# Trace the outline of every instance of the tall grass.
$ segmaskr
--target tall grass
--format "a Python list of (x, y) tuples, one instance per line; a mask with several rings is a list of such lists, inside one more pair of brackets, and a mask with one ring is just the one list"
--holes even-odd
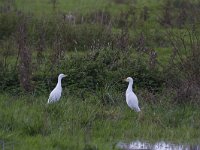
[(121, 140), (128, 141), (140, 139), (152, 142), (159, 140), (163, 140), (172, 141), (176, 143), (182, 142), (195, 143), (199, 142), (199, 122), (198, 120), (200, 113), (197, 106), (190, 105), (188, 106), (175, 106), (166, 101), (166, 98), (159, 96), (161, 104), (150, 104), (144, 99), (139, 98), (142, 111), (142, 117), (139, 117), (138, 114), (129, 109), (126, 105), (123, 94), (122, 95), (113, 91), (114, 92), (109, 93), (111, 98), (107, 100), (111, 101), (105, 105), (99, 96), (98, 92), (88, 94), (85, 100), (79, 97), (64, 94), (62, 98), (57, 104), (47, 105), (47, 96), (39, 97), (28, 96), (18, 97), (14, 97), (7, 95), (1, 95), (0, 102), (1, 113), (0, 138), (6, 141), (14, 141), (16, 149), (35, 149), (39, 148), (58, 149), (82, 149), (89, 146), (90, 147), (100, 149), (111, 149), (114, 144)]

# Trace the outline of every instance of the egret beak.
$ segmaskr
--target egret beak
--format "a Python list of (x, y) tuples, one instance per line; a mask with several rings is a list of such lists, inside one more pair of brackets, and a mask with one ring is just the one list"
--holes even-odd
[(65, 78), (67, 75), (64, 75)]
[(127, 81), (126, 77), (125, 79), (122, 80), (126, 82), (127, 82)]

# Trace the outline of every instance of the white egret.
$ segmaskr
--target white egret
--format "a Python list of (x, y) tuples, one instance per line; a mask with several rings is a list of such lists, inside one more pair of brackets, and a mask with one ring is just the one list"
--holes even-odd
[(133, 79), (130, 77), (129, 77), (124, 80), (127, 82), (129, 82), (128, 89), (127, 87), (126, 94), (126, 101), (128, 105), (132, 110), (133, 108), (136, 112), (140, 112), (141, 111), (138, 105), (138, 99), (134, 92), (133, 93), (132, 87), (133, 83)]
[(61, 96), (62, 90), (61, 81), (63, 77), (65, 77), (67, 76), (63, 74), (59, 74), (58, 79), (57, 85), (56, 86), (50, 94), (49, 96), (48, 103), (50, 103), (54, 102), (59, 101), (59, 100)]

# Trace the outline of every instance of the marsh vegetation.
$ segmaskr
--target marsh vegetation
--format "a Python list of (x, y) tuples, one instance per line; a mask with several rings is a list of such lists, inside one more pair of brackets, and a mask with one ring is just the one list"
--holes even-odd
[[(164, 140), (174, 143), (187, 143), (196, 144), (200, 142), (200, 97), (200, 45), (199, 41), (200, 29), (200, 1), (172, 0), (163, 1), (146, 0), (99, 0), (95, 1), (89, 0), (68, 1), (62, 0), (37, 0), (33, 1), (15, 0), (0, 0), (0, 110), (0, 139), (7, 142), (14, 142), (15, 149), (82, 149), (86, 150), (93, 149), (112, 149), (121, 140), (129, 142), (137, 139), (152, 142)], [(141, 118), (127, 107), (124, 96), (127, 85), (122, 80), (129, 76), (134, 77), (134, 90), (138, 97), (143, 114)], [(62, 72), (68, 75), (63, 81), (63, 94), (60, 102), (50, 105), (46, 105), (49, 93), (54, 87), (57, 81), (57, 75)]]

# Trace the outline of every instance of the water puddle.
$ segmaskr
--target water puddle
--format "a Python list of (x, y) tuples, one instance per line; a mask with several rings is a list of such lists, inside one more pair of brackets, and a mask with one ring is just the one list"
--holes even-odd
[(133, 141), (135, 142), (127, 143), (121, 142), (117, 143), (116, 148), (124, 150), (200, 150), (200, 145), (189, 145), (185, 144), (181, 145), (165, 142), (163, 141), (152, 144), (145, 142), (137, 141)]

